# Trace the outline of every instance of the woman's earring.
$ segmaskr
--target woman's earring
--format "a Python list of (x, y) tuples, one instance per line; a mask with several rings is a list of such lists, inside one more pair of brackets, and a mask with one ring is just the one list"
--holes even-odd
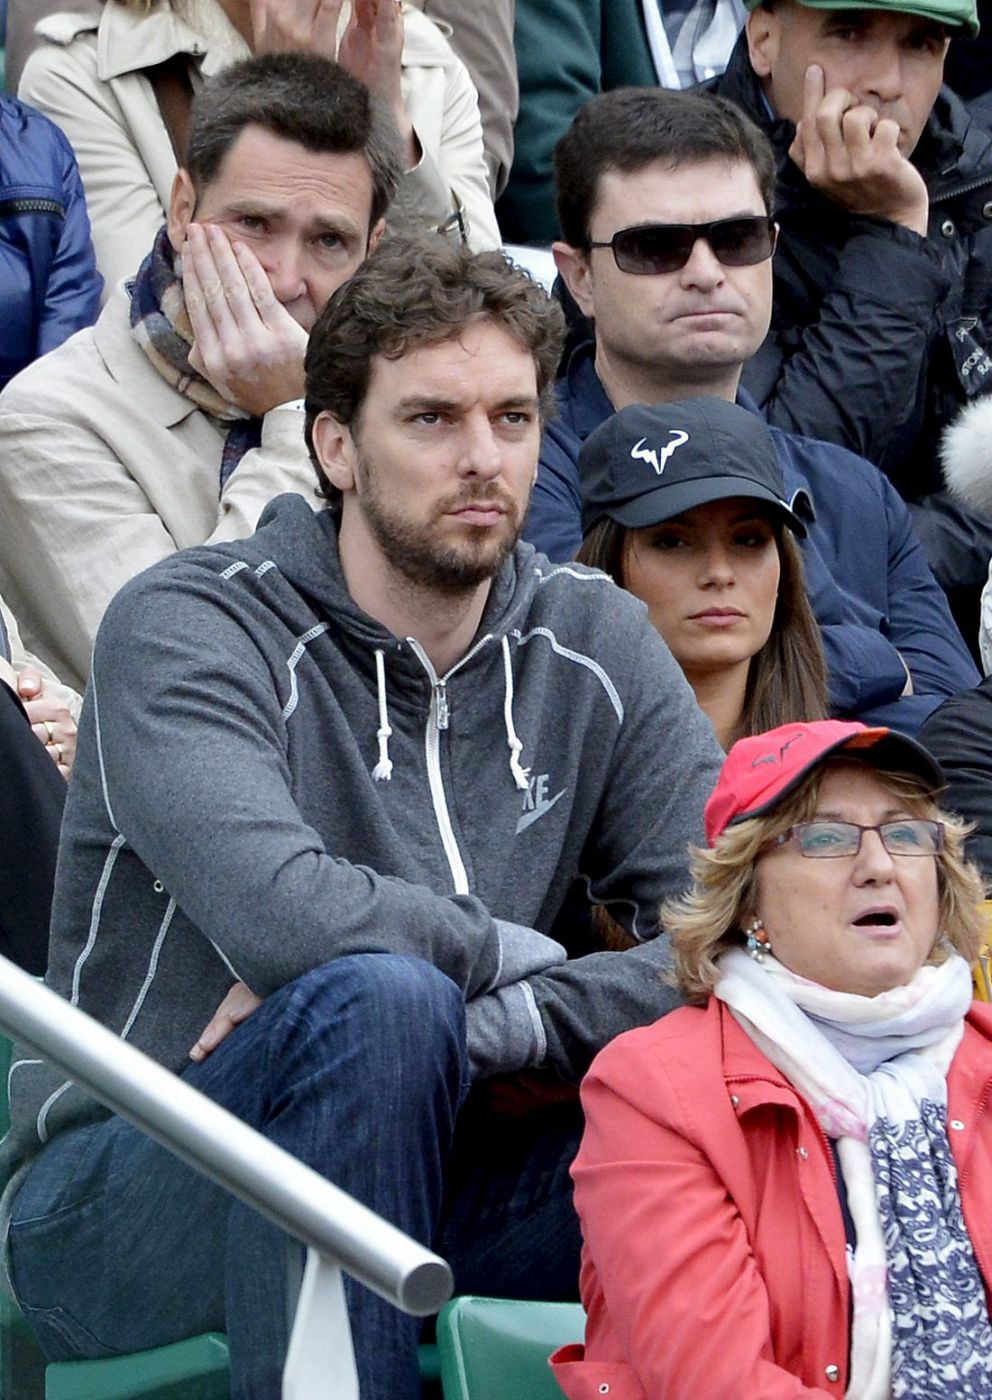
[(772, 954), (772, 947), (767, 933), (760, 918), (756, 916), (745, 930), (747, 941), (747, 952), (756, 962), (762, 963), (766, 954)]

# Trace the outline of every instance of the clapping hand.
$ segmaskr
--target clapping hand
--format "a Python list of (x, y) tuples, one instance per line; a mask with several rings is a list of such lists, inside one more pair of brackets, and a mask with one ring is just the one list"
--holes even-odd
[(282, 51), (313, 52), (338, 61), (347, 72), (367, 85), (391, 111), (404, 144), (409, 168), (417, 164), (421, 151), (403, 100), (401, 82), (404, 23), (400, 0), (353, 0), (350, 16), (339, 45), (337, 35), (344, 0), (250, 0), (254, 38), (253, 51), (257, 54)]

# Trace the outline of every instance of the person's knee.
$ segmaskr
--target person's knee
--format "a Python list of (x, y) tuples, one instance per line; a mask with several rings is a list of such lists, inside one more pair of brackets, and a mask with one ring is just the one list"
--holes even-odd
[(385, 953), (349, 955), (323, 964), (298, 979), (292, 996), (297, 1008), (310, 1022), (340, 1033), (347, 1022), (350, 1037), (363, 1028), (380, 1053), (388, 1047), (394, 1054), (422, 1061), (426, 1056), (436, 1057), (440, 1049), (463, 1053), (465, 1012), (463, 995), (449, 977), (422, 959)]

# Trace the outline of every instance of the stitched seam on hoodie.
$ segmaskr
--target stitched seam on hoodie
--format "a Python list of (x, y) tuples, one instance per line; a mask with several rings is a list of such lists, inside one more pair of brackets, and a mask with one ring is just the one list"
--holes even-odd
[[(95, 943), (98, 934), (104, 896), (111, 877), (117, 856), (125, 841), (124, 835), (118, 832), (110, 846), (94, 897), (88, 939), (76, 962), (74, 969), (70, 1005), (78, 1005), (79, 985), (82, 969)], [(36, 1122), (36, 1130), (40, 1141), (47, 1142), (48, 1138), (46, 1125), (47, 1115), (51, 1107), (71, 1085), (71, 1081), (66, 1081), (41, 1105)], [(30, 1060), (16, 1063), (37, 1063)]]
[(117, 856), (125, 841), (123, 834), (118, 833), (112, 842), (107, 854), (94, 897), (88, 939), (76, 962), (74, 969), (70, 1003), (74, 1006), (78, 1005), (81, 972), (95, 944), (98, 935), (104, 897), (112, 875)]
[[(98, 936), (104, 896), (113, 872), (117, 856), (126, 841), (116, 824), (110, 803), (103, 756), (95, 671), (91, 679), (91, 685), (98, 756), (100, 766), (101, 786), (108, 817), (116, 833), (108, 851), (94, 897), (87, 941), (74, 966), (70, 1004), (78, 1005), (81, 973)], [(65, 1082), (46, 1099), (39, 1111), (36, 1121), (36, 1129), (40, 1142), (48, 1142), (46, 1122), (49, 1110), (71, 1085), (71, 1080)]]
[(296, 669), (306, 650), (308, 643), (329, 629), (329, 623), (325, 621), (314, 626), (300, 637), (297, 644), (286, 663), (290, 674), (290, 694), (282, 713), (283, 722), (288, 721), (297, 707), (299, 698)]
[(565, 575), (584, 583), (592, 583), (601, 584), (605, 582), (613, 583), (612, 579), (604, 572), (597, 569), (591, 572), (588, 567), (581, 572), (567, 565), (563, 565), (553, 568), (547, 575), (539, 569), (534, 570), (538, 585), (542, 585), (552, 580), (559, 575)]
[(535, 1064), (540, 1065), (544, 1062), (547, 1052), (547, 1039), (542, 1019), (536, 1003), (534, 992), (528, 981), (523, 980), (518, 984), (522, 990), (537, 1044), (537, 1050)]
[(156, 937), (145, 978), (125, 1025), (121, 1033), (121, 1038), (126, 1040), (141, 1009), (156, 975), (161, 948), (175, 912), (176, 902), (174, 898), (170, 898)]
[(227, 956), (212, 938), (207, 938), (216, 953), (232, 976), (237, 981), (244, 981), (244, 979), (236, 970)]
[(515, 629), (513, 634), (521, 646), (536, 636), (542, 636), (548, 640), (556, 654), (588, 669), (595, 675), (602, 685), (617, 715), (618, 720), (622, 723), (624, 719), (624, 708), (618, 692), (612, 681), (601, 665), (590, 657), (572, 650), (559, 643), (553, 632), (546, 627), (537, 627), (524, 634)]
[(102, 792), (107, 813), (110, 822), (115, 832), (119, 833), (120, 829), (115, 819), (109, 796), (109, 790), (104, 760), (98, 694), (98, 687), (95, 670), (91, 673), (90, 688), (93, 706), (96, 740)]
[(37, 1136), (42, 1143), (47, 1143), (48, 1137), (46, 1123), (49, 1110), (68, 1089), (73, 1081), (66, 1081), (55, 1091), (46, 1100), (39, 1111), (36, 1123)]

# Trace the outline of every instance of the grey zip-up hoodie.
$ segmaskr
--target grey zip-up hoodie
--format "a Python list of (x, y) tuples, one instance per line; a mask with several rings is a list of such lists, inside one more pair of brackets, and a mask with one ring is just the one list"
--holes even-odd
[[(507, 980), (502, 921), (556, 936), (570, 960), (514, 985), (513, 1015), (530, 1023), (504, 1068), (546, 1063), (574, 1081), (608, 1038), (669, 1008), (675, 995), (659, 978), (667, 962), (663, 938), (653, 942), (659, 901), (685, 886), (687, 842), (702, 837), (702, 809), (721, 759), (712, 729), (641, 605), (588, 568), (554, 565), (522, 545), (494, 581), (477, 638), (461, 661), (439, 679), (416, 641), (393, 636), (353, 604), (340, 571), (334, 519), (292, 495), (272, 502), (251, 539), (177, 554), (131, 581), (111, 604), (99, 631), (65, 820), (56, 889), (48, 984), (176, 1072), (235, 977), (263, 997), (334, 955), (383, 950), (424, 957), (480, 1004)], [(8, 1171), (59, 1130), (105, 1112), (42, 1062), (18, 1056), (10, 1078), (13, 1128), (4, 1146)], [(626, 953), (592, 951), (587, 920), (568, 916), (575, 893), (608, 905), (642, 944)]]

